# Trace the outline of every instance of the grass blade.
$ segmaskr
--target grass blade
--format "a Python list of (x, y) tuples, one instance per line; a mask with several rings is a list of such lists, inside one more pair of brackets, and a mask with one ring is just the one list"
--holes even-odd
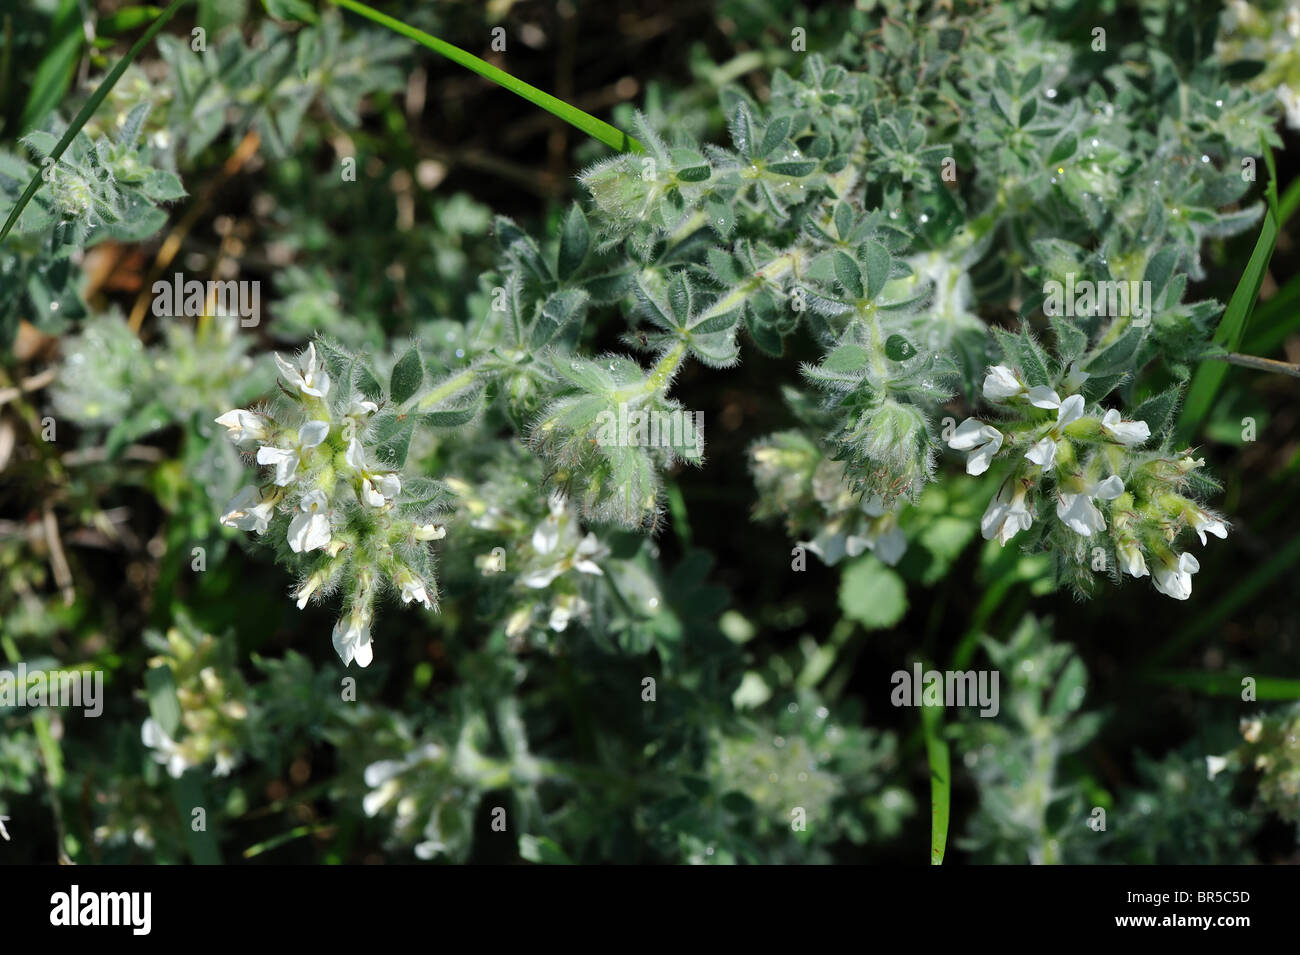
[[(1278, 234), (1277, 222), (1271, 210), (1266, 213), (1264, 223), (1254, 250), (1224, 313), (1212, 342), (1228, 351), (1238, 351), (1241, 339), (1259, 293), (1265, 271), (1272, 254)], [(1188, 442), (1208, 415), (1228, 370), (1228, 365), (1221, 362), (1204, 362), (1198, 368), (1192, 380), (1177, 431), (1179, 442)]]
[[(175, 0), (172, 4), (157, 18), (102, 81), (78, 113), (50, 154), (51, 159), (57, 160), (91, 117), (131, 63), (178, 9), (190, 0)], [(0, 233), (0, 244), (6, 238), (23, 210), (38, 190), (43, 180), (39, 170), (13, 207)]]
[[(1270, 178), (1266, 190), (1267, 209), (1261, 231), (1251, 256), (1219, 323), (1212, 342), (1226, 351), (1239, 351), (1242, 339), (1258, 298), (1260, 288), (1278, 237), (1282, 210), (1278, 199), (1276, 169), (1271, 149), (1264, 147), (1263, 154)], [(1178, 441), (1188, 443), (1208, 415), (1228, 370), (1227, 365), (1221, 362), (1203, 362), (1197, 370), (1192, 380), (1177, 428)], [(1291, 199), (1293, 190), (1288, 190), (1287, 199)]]
[(930, 771), (932, 816), (930, 858), (932, 865), (942, 865), (945, 855), (949, 824), (951, 780), (949, 746), (941, 736), (944, 708), (940, 706), (922, 706), (921, 716)]
[(1212, 696), (1240, 699), (1243, 688), (1242, 681), (1248, 677), (1255, 680), (1254, 690), (1256, 698), (1261, 701), (1287, 701), (1300, 700), (1300, 679), (1265, 677), (1248, 674), (1211, 673), (1207, 672), (1156, 672), (1148, 677), (1153, 682), (1196, 691)]
[(593, 138), (616, 150), (624, 152), (644, 152), (643, 146), (633, 137), (550, 94), (520, 80), (464, 50), (354, 0), (332, 0), (335, 4), (385, 27), (490, 80), (561, 119)]
[(30, 93), (19, 123), (20, 130), (30, 130), (45, 119), (65, 96), (72, 82), (84, 43), (84, 36), (80, 10), (76, 0), (64, 0), (55, 13), (50, 28), (51, 33), (48, 47), (35, 72)]

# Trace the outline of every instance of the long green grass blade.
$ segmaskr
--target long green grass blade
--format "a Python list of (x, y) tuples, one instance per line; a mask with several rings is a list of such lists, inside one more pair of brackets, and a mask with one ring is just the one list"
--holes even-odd
[(644, 152), (644, 147), (633, 137), (550, 94), (520, 80), (464, 50), (354, 0), (332, 0), (335, 4), (385, 27), (434, 51), (459, 65), (488, 79), (563, 120), (593, 138), (616, 150), (627, 152)]
[(1254, 680), (1254, 692), (1256, 700), (1267, 701), (1283, 701), (1300, 700), (1300, 679), (1266, 677), (1248, 673), (1235, 674), (1200, 672), (1158, 672), (1150, 675), (1149, 679), (1154, 682), (1195, 691), (1214, 696), (1240, 699), (1243, 689), (1243, 680), (1250, 678)]
[[(1244, 330), (1258, 296), (1265, 272), (1276, 242), (1278, 231), (1277, 222), (1271, 210), (1266, 213), (1262, 229), (1253, 252), (1226, 309), (1212, 342), (1227, 351), (1238, 351)], [(1189, 441), (1208, 415), (1229, 368), (1225, 362), (1208, 361), (1201, 364), (1194, 375), (1177, 431), (1180, 443)]]
[[(1300, 276), (1292, 278), (1271, 298), (1257, 308), (1252, 319), (1252, 330), (1243, 342), (1241, 350), (1246, 354), (1266, 356), (1275, 350), (1292, 334), (1300, 330)], [(1293, 180), (1278, 203), (1277, 222), (1283, 228), (1300, 207), (1300, 178)]]
[[(91, 117), (128, 67), (178, 9), (190, 0), (175, 0), (151, 25), (107, 75), (83, 106), (51, 152), (50, 157), (56, 161)], [(43, 180), (38, 171), (13, 207), (0, 233), (0, 244), (7, 237), (23, 210), (38, 190)]]
[(51, 23), (49, 45), (34, 74), (30, 93), (20, 120), (20, 130), (31, 130), (55, 109), (70, 87), (84, 43), (84, 36), (79, 5), (75, 0), (65, 0), (60, 5)]
[(949, 747), (942, 734), (944, 708), (937, 706), (922, 706), (921, 715), (931, 779), (931, 810), (932, 816), (930, 857), (932, 865), (942, 865), (945, 856), (949, 825), (951, 781)]
[[(1263, 153), (1269, 176), (1266, 192), (1267, 209), (1261, 231), (1251, 256), (1219, 323), (1212, 342), (1227, 351), (1239, 351), (1242, 339), (1258, 298), (1260, 288), (1275, 246), (1281, 222), (1281, 210), (1278, 198), (1276, 169), (1271, 149), (1264, 147)], [(1188, 442), (1207, 417), (1229, 369), (1224, 362), (1210, 361), (1201, 364), (1193, 377), (1177, 430), (1179, 442)]]

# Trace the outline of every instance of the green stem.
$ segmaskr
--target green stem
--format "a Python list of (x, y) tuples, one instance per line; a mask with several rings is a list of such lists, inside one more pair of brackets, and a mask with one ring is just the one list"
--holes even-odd
[(1278, 373), (1300, 378), (1300, 365), (1254, 356), (1235, 353), (1228, 353), (1204, 356), (1206, 360), (1217, 360), (1240, 366), (1262, 371)]
[(461, 66), (484, 77), (558, 117), (586, 134), (612, 148), (624, 152), (644, 153), (645, 149), (637, 140), (613, 126), (600, 120), (552, 95), (518, 79), (464, 50), (354, 0), (331, 0), (337, 5), (368, 19), (418, 43)]
[(686, 354), (687, 346), (684, 341), (680, 341), (661, 357), (642, 384), (625, 392), (618, 392), (619, 400), (623, 400), (663, 392)]
[[(176, 0), (167, 9), (163, 11), (103, 80), (83, 106), (49, 155), (49, 159), (56, 162), (88, 121), (131, 63), (171, 17), (187, 0)], [(23, 210), (38, 190), (43, 180), (39, 170), (12, 209), (0, 233), (0, 244), (6, 238)]]
[(470, 367), (449, 379), (420, 398), (415, 406), (415, 410), (421, 412), (429, 410), (448, 398), (472, 384), (478, 372), (477, 367)]

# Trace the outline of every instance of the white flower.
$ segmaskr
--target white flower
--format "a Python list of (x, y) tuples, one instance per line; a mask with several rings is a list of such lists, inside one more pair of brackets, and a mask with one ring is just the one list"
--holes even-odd
[(386, 506), (400, 494), (401, 485), (398, 477), (393, 474), (386, 474), (374, 480), (370, 477), (364, 478), (362, 484), (362, 498), (366, 504), (376, 508), (381, 508)]
[(269, 436), (266, 419), (255, 413), (240, 409), (234, 409), (213, 420), (227, 428), (229, 438), (241, 449), (250, 449), (260, 441), (266, 440)]
[(277, 485), (284, 486), (290, 482), (296, 471), (299, 461), (299, 454), (294, 449), (281, 449), (267, 446), (259, 449), (256, 460), (259, 465), (269, 465), (274, 466), (276, 474), (274, 480)]
[(252, 531), (260, 535), (265, 532), (272, 516), (276, 497), (261, 500), (260, 492), (254, 487), (245, 487), (239, 491), (226, 506), (225, 512), (220, 519), (220, 524), (246, 531)]
[(362, 490), (361, 494), (363, 502), (372, 507), (379, 508), (384, 507), (387, 502), (384, 496), (374, 489), (370, 479), (367, 478), (362, 481)]
[(332, 637), (334, 647), (346, 666), (354, 661), (362, 668), (368, 667), (372, 661), (373, 657), (370, 635), (370, 622), (368, 614), (353, 613), (348, 616), (346, 626), (343, 619), (338, 620), (333, 630)]
[(997, 402), (1021, 395), (1025, 392), (1025, 386), (1011, 369), (1002, 365), (993, 365), (988, 370), (983, 385), (983, 394), (986, 399)]
[(1101, 422), (1101, 429), (1121, 444), (1128, 446), (1142, 444), (1150, 438), (1150, 427), (1144, 421), (1130, 421), (1122, 420), (1120, 412), (1114, 409), (1110, 409), (1105, 412)]
[(1203, 546), (1207, 543), (1206, 531), (1222, 539), (1226, 539), (1228, 528), (1224, 521), (1206, 512), (1197, 509), (1195, 513), (1194, 528)]
[(1064, 383), (1066, 389), (1072, 392), (1078, 392), (1087, 379), (1091, 377), (1089, 373), (1082, 371), (1077, 361), (1071, 363), (1068, 369)]
[(295, 386), (305, 394), (322, 398), (328, 393), (330, 386), (330, 379), (322, 364), (318, 367), (314, 343), (309, 343), (307, 349), (297, 357), (296, 363), (288, 362), (277, 353), (274, 357), (282, 375), (290, 385)]
[(141, 736), (144, 746), (156, 751), (153, 755), (156, 761), (167, 767), (168, 774), (173, 778), (179, 779), (188, 767), (188, 762), (177, 744), (161, 727), (153, 718), (147, 718), (142, 726)]
[(1082, 395), (1075, 394), (1068, 397), (1061, 402), (1058, 409), (1057, 423), (1054, 430), (1059, 434), (1068, 425), (1083, 417), (1085, 409), (1085, 403)]
[(1053, 470), (1058, 450), (1058, 440), (1066, 427), (1083, 416), (1085, 405), (1083, 396), (1075, 394), (1061, 400), (1055, 391), (1045, 386), (1037, 386), (1028, 391), (1029, 400), (1037, 407), (1057, 410), (1057, 420), (1050, 433), (1031, 446), (1024, 456), (1046, 473)]
[(522, 585), (534, 589), (545, 588), (561, 575), (571, 569), (589, 575), (604, 575), (596, 561), (608, 555), (608, 550), (591, 532), (579, 539), (580, 530), (573, 515), (568, 511), (565, 496), (554, 493), (549, 500), (549, 515), (534, 528), (531, 539), (532, 549), (537, 557), (549, 560), (546, 566), (537, 566), (519, 579)]
[(302, 451), (320, 445), (328, 435), (329, 423), (322, 421), (310, 421), (299, 429), (297, 446), (289, 449), (283, 449), (266, 446), (259, 449), (256, 462), (261, 465), (273, 465), (276, 471), (274, 482), (280, 486), (286, 486), (292, 479), (298, 467)]
[(1050, 437), (1045, 437), (1032, 446), (1025, 456), (1028, 460), (1040, 467), (1044, 473), (1049, 472), (1054, 466), (1057, 450), (1057, 442)]
[(573, 618), (581, 616), (587, 609), (587, 603), (575, 594), (559, 595), (553, 603), (549, 616), (548, 625), (553, 631), (562, 632), (566, 629), (568, 624)]
[(398, 577), (397, 582), (400, 586), (403, 605), (413, 601), (421, 603), (428, 609), (433, 609), (433, 605), (426, 591), (424, 582), (409, 571), (403, 568)]
[(418, 527), (415, 532), (415, 539), (422, 541), (430, 541), (445, 538), (446, 534), (446, 529), (444, 526), (430, 523)]
[(301, 513), (296, 515), (289, 526), (287, 538), (291, 548), (296, 553), (304, 553), (327, 546), (331, 539), (331, 533), (328, 512), (329, 501), (321, 490), (313, 490), (303, 497), (299, 505)]
[(1117, 555), (1121, 570), (1128, 573), (1135, 578), (1150, 575), (1142, 552), (1135, 542), (1130, 540), (1120, 543), (1117, 549)]
[(578, 545), (573, 558), (573, 566), (578, 572), (597, 576), (603, 576), (603, 571), (594, 561), (608, 555), (609, 551), (602, 545), (594, 534), (589, 532)]
[(981, 530), (983, 538), (987, 540), (996, 537), (1003, 546), (1020, 531), (1029, 529), (1032, 524), (1032, 518), (1026, 502), (1026, 489), (1022, 482), (1013, 479), (1003, 485), (990, 503), (981, 521)]
[(325, 583), (325, 577), (321, 572), (317, 572), (310, 577), (300, 588), (297, 595), (297, 606), (300, 610), (304, 609), (311, 596)]
[(1057, 515), (1060, 520), (1077, 533), (1083, 536), (1090, 536), (1106, 527), (1104, 517), (1093, 503), (1093, 499), (1113, 500), (1123, 494), (1124, 488), (1122, 480), (1115, 474), (1098, 483), (1086, 484), (1082, 491), (1075, 493), (1061, 491), (1057, 507)]
[(1027, 394), (1031, 404), (1037, 407), (1046, 409), (1059, 408), (1062, 403), (1060, 398), (1056, 391), (1047, 386), (1036, 386), (1028, 390)]
[(1216, 776), (1227, 768), (1229, 764), (1228, 759), (1222, 756), (1208, 755), (1206, 757), (1207, 778), (1212, 781)]
[(968, 474), (977, 476), (987, 471), (993, 458), (1003, 444), (1003, 436), (1000, 431), (973, 418), (967, 418), (954, 432), (948, 443), (954, 450), (969, 451), (966, 468)]
[(378, 406), (375, 402), (363, 399), (353, 396), (347, 414), (350, 417), (359, 418), (367, 416), (374, 413), (378, 410)]
[(1168, 558), (1163, 558), (1154, 573), (1153, 584), (1159, 592), (1178, 600), (1185, 600), (1189, 598), (1192, 587), (1191, 576), (1200, 570), (1198, 561), (1189, 552), (1177, 555), (1172, 555)]

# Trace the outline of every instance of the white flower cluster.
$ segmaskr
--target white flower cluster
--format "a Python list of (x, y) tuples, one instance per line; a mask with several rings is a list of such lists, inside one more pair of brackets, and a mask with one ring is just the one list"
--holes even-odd
[[(369, 462), (360, 437), (379, 405), (358, 395), (345, 396), (346, 411), (338, 415), (329, 402), (331, 381), (313, 343), (294, 362), (275, 355), (286, 394), (293, 399), (293, 413), (278, 417), (294, 419), (286, 424), (266, 412), (235, 409), (216, 418), (239, 450), (255, 456), (256, 464), (272, 469), (269, 486), (242, 488), (228, 504), (220, 520), (223, 525), (263, 535), (277, 514), (289, 515), (284, 539), (294, 554), (318, 554), (322, 558), (296, 591), (299, 610), (317, 593), (345, 578), (352, 597), (350, 610), (336, 623), (331, 639), (343, 663), (368, 667), (373, 657), (371, 642), (373, 604), (383, 571), (407, 605), (414, 602), (433, 610), (437, 590), (432, 580), (394, 555), (393, 541), (404, 539), (413, 544), (439, 539), (446, 533), (440, 525), (405, 521), (396, 516), (393, 508), (403, 489), (400, 475)], [(365, 512), (361, 527), (374, 529), (373, 534), (360, 531), (347, 519), (350, 508)]]
[[(1204, 545), (1206, 532), (1226, 538), (1227, 524), (1175, 492), (1181, 478), (1204, 462), (1184, 458), (1178, 462), (1154, 456), (1135, 465), (1136, 450), (1152, 437), (1146, 422), (1124, 419), (1117, 409), (1089, 414), (1084, 396), (1076, 392), (1090, 376), (1071, 365), (1063, 383), (1072, 393), (1063, 398), (1050, 386), (1028, 386), (1018, 372), (1002, 364), (989, 367), (983, 385), (983, 397), (1007, 413), (1007, 420), (995, 426), (973, 417), (961, 422), (947, 442), (952, 449), (967, 452), (966, 471), (973, 476), (985, 473), (999, 456), (1014, 460), (1012, 473), (1003, 481), (981, 520), (982, 537), (1004, 544), (1034, 524), (1034, 494), (1046, 475), (1054, 481), (1055, 513), (1060, 525), (1086, 539), (1109, 529), (1101, 502), (1114, 515), (1109, 534), (1119, 568), (1134, 577), (1151, 575), (1157, 591), (1177, 599), (1190, 597), (1192, 575), (1200, 569), (1196, 557), (1170, 548), (1183, 525), (1191, 525)], [(1129, 473), (1138, 486), (1127, 488), (1121, 473)], [(1154, 571), (1147, 567), (1146, 552), (1155, 558)], [(1096, 450), (1084, 459), (1080, 452)]]
[[(572, 578), (565, 587), (555, 588), (554, 584), (570, 572), (582, 575), (603, 576), (604, 572), (597, 562), (609, 556), (610, 551), (592, 532), (582, 535), (576, 514), (569, 508), (565, 496), (553, 493), (549, 500), (549, 513), (534, 530), (531, 537), (531, 553), (526, 569), (518, 581), (523, 587), (532, 590), (552, 590), (549, 610), (545, 612), (548, 628), (558, 633), (566, 630), (571, 620), (585, 617), (590, 609)], [(512, 637), (521, 636), (530, 624), (539, 605), (530, 602), (513, 613), (507, 624), (507, 634)]]

